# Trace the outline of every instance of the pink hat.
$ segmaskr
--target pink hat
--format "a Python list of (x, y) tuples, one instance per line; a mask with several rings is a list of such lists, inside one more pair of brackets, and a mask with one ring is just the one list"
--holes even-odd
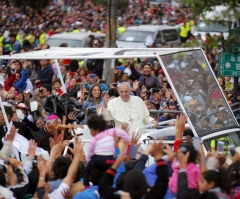
[(60, 120), (60, 118), (56, 115), (50, 115), (47, 119), (47, 121), (51, 120), (55, 120), (56, 119)]

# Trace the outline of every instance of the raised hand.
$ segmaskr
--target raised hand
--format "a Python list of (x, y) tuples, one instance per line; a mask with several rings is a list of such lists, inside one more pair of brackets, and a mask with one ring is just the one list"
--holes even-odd
[(182, 151), (180, 150), (182, 149), (178, 149), (177, 154), (178, 160), (180, 164), (180, 169), (185, 169), (188, 162), (188, 158), (190, 153), (189, 152), (189, 151), (184, 155)]
[(36, 144), (34, 140), (29, 140), (28, 155), (28, 156), (33, 158), (35, 155), (37, 144), (37, 142)]
[(107, 107), (109, 100), (109, 95), (106, 94), (104, 97), (104, 108), (108, 108)]
[(138, 145), (138, 140), (140, 139), (141, 135), (140, 133), (135, 133), (137, 134), (133, 133), (131, 141), (132, 146), (133, 145)]
[(16, 132), (18, 131), (16, 129), (13, 125), (10, 129), (9, 133), (5, 136), (7, 136), (6, 140), (12, 142), (14, 140)]
[(139, 89), (139, 80), (138, 82), (137, 80), (133, 82), (133, 90), (136, 91)]

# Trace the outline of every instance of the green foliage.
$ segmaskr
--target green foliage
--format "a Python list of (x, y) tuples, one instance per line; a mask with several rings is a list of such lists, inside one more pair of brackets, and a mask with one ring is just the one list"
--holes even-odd
[(199, 47), (199, 43), (196, 39), (195, 41), (189, 41), (182, 44), (181, 47), (186, 48), (190, 48)]
[(235, 18), (239, 18), (240, 16), (239, 10), (238, 10), (240, 6), (239, 4), (239, 0), (199, 0), (181, 0), (181, 3), (189, 5), (192, 9), (195, 16), (200, 16), (203, 12), (204, 11), (212, 11), (212, 8), (215, 6), (224, 5), (228, 8), (225, 11), (221, 12), (221, 16), (217, 16), (215, 20), (219, 19), (220, 18), (230, 18), (234, 16)]
[(23, 6), (24, 7), (28, 6), (36, 10), (40, 10), (48, 6), (49, 4), (50, 6), (50, 0), (11, 0), (12, 3), (17, 7)]
[[(123, 10), (127, 8), (128, 8), (129, 2), (129, 0), (118, 0), (118, 9)], [(108, 5), (108, 1), (110, 0), (93, 0), (91, 1), (95, 4), (93, 5), (103, 5), (106, 9)], [(112, 0), (113, 2), (114, 4), (114, 0)]]

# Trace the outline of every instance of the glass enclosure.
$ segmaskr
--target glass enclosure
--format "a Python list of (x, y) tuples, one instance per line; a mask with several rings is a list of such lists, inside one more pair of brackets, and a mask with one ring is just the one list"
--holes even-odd
[[(180, 99), (198, 135), (202, 137), (220, 130), (222, 130), (237, 126), (237, 123), (234, 117), (235, 117), (230, 110), (225, 99), (222, 94), (221, 89), (218, 85), (201, 50), (194, 50), (196, 51), (182, 52), (160, 56), (172, 81)], [(239, 142), (239, 138), (235, 132), (228, 136), (230, 136), (236, 144), (240, 144)]]

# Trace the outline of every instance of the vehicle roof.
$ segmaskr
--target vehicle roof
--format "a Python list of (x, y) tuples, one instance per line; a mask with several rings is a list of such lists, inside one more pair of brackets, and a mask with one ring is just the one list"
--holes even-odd
[(176, 27), (172, 26), (162, 25), (141, 25), (139, 26), (132, 26), (127, 28), (127, 30), (134, 30), (149, 31), (163, 30), (166, 29), (175, 29), (176, 31)]
[(58, 39), (62, 38), (67, 39), (80, 39), (80, 40), (84, 38), (90, 36), (88, 35), (92, 35), (97, 38), (98, 37), (104, 37), (107, 35), (100, 33), (90, 33), (86, 32), (88, 33), (64, 33), (52, 35), (50, 38), (54, 38)]

